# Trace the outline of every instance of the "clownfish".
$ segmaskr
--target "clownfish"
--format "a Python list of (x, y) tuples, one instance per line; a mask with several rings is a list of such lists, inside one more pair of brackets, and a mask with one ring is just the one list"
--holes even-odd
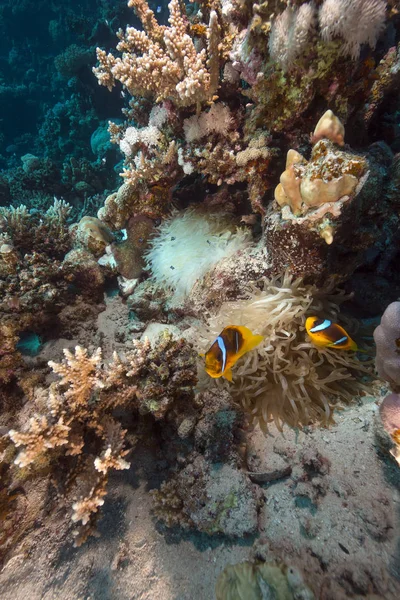
[(205, 371), (213, 378), (218, 378), (222, 376), (232, 382), (232, 373), (231, 368), (242, 356), (257, 346), (263, 340), (263, 336), (259, 335), (254, 335), (248, 327), (232, 325), (225, 327), (205, 354)]
[(342, 350), (363, 351), (359, 349), (356, 343), (347, 333), (344, 328), (328, 319), (324, 319), (314, 316), (306, 319), (305, 327), (308, 335), (314, 344), (321, 347), (327, 347), (340, 349)]

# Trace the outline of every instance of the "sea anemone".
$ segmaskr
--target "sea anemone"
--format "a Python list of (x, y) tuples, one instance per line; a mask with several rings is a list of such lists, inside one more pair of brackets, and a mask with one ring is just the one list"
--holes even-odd
[(231, 216), (224, 213), (205, 213), (191, 208), (181, 213), (176, 213), (159, 228), (157, 236), (153, 238), (150, 249), (146, 255), (147, 268), (151, 271), (152, 280), (157, 284), (168, 289), (173, 292), (172, 303), (178, 303), (189, 294), (196, 281), (200, 279), (222, 259), (232, 255), (238, 251), (247, 247), (251, 239), (251, 233), (247, 230), (233, 225)]
[[(208, 384), (227, 387), (233, 396), (250, 416), (259, 423), (263, 431), (267, 431), (269, 421), (274, 421), (280, 431), (284, 422), (293, 427), (305, 426), (312, 423), (329, 424), (332, 420), (333, 408), (339, 400), (349, 402), (364, 389), (360, 375), (367, 373), (372, 374), (372, 361), (360, 361), (356, 354), (335, 349), (316, 347), (307, 337), (304, 324), (307, 316), (313, 315), (330, 319), (337, 322), (339, 318), (339, 305), (347, 298), (343, 292), (333, 293), (332, 289), (318, 290), (315, 286), (307, 285), (300, 279), (294, 279), (286, 273), (281, 279), (264, 279), (259, 282), (260, 287), (253, 286), (248, 290), (250, 298), (223, 304), (218, 314), (210, 318), (207, 332), (201, 350), (205, 350), (227, 325), (246, 325), (254, 333), (264, 335), (264, 341), (255, 350), (244, 355), (233, 369), (233, 385), (223, 379), (213, 380)], [(348, 329), (354, 329), (356, 323), (341, 319)]]

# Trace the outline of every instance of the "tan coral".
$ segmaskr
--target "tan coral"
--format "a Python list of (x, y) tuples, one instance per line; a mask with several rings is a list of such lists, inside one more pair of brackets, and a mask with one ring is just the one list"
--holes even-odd
[[(297, 151), (289, 150), (287, 157), (286, 168), (280, 178), (280, 182), (275, 189), (275, 199), (287, 219), (291, 218), (295, 221), (306, 217), (309, 222), (320, 220), (327, 213), (337, 216), (341, 213), (342, 204), (354, 196), (365, 178), (368, 168), (368, 163), (364, 157), (337, 149), (332, 142), (323, 138), (314, 145), (309, 163)], [(328, 243), (333, 234), (331, 230), (331, 236), (321, 235)], [(320, 231), (326, 231), (323, 225)]]
[(287, 204), (290, 205), (294, 214), (300, 213), (303, 201), (300, 191), (301, 177), (296, 165), (303, 165), (307, 163), (305, 159), (301, 154), (291, 148), (287, 154), (286, 169), (282, 174), (280, 178), (280, 182), (275, 190), (275, 199), (281, 207)]
[(152, 11), (145, 0), (131, 0), (128, 4), (135, 9), (143, 25), (145, 31), (140, 31), (132, 27), (127, 27), (126, 31), (117, 33), (120, 39), (117, 49), (123, 53), (121, 58), (105, 53), (102, 49), (97, 49), (97, 57), (100, 65), (93, 70), (101, 85), (106, 85), (110, 90), (118, 80), (124, 85), (132, 96), (154, 94), (157, 102), (167, 99), (172, 100), (177, 106), (189, 106), (212, 100), (219, 83), (219, 51), (220, 29), (216, 12), (211, 10), (207, 34), (208, 46), (197, 52), (193, 41), (189, 34), (189, 25), (178, 0), (172, 0), (169, 4), (169, 27), (159, 26)]
[(84, 216), (75, 227), (76, 229), (76, 241), (81, 244), (97, 257), (104, 254), (106, 246), (114, 240), (114, 236), (108, 227), (101, 221), (98, 218), (89, 216)]
[(61, 454), (65, 475), (66, 498), (74, 499), (72, 521), (80, 524), (75, 532), (75, 546), (83, 543), (94, 531), (99, 509), (104, 502), (109, 471), (129, 468), (129, 463), (125, 459), (128, 451), (125, 447), (127, 431), (121, 427), (115, 414), (115, 408), (125, 406), (132, 410), (150, 413), (157, 419), (162, 418), (179, 403), (179, 414), (184, 414), (185, 406), (189, 409), (194, 395), (193, 388), (197, 381), (194, 350), (183, 340), (174, 341), (171, 336), (164, 335), (153, 349), (148, 341), (134, 341), (132, 350), (120, 357), (115, 353), (111, 362), (104, 367), (100, 348), (91, 355), (86, 349), (77, 346), (74, 353), (64, 350), (64, 359), (61, 363), (49, 362), (54, 372), (60, 376), (60, 380), (52, 382), (48, 389), (38, 388), (33, 392), (35, 412), (22, 432), (11, 430), (9, 436), (16, 447), (23, 447), (15, 461), (18, 466), (24, 467), (34, 462), (40, 465), (45, 454), (48, 467), (52, 464), (56, 468)]
[(341, 146), (344, 146), (344, 140), (345, 130), (343, 125), (339, 118), (331, 110), (327, 110), (321, 117), (316, 126), (311, 140), (313, 144), (324, 138), (328, 139), (333, 142)]
[(24, 446), (24, 450), (20, 452), (14, 462), (22, 468), (32, 463), (48, 449), (53, 448), (67, 444), (70, 428), (64, 424), (63, 417), (60, 417), (56, 424), (51, 425), (45, 416), (31, 418), (29, 424), (29, 430), (25, 433), (20, 433), (14, 430), (9, 430), (9, 436), (14, 443), (16, 447)]
[(335, 202), (344, 196), (348, 196), (353, 193), (358, 183), (358, 179), (353, 175), (344, 173), (343, 175), (336, 179), (329, 181), (324, 181), (320, 179), (312, 179), (312, 173), (303, 178), (300, 185), (300, 193), (302, 201), (308, 207), (314, 207), (319, 206), (323, 203)]
[(64, 395), (69, 401), (77, 406), (84, 406), (88, 401), (92, 393), (95, 388), (102, 388), (104, 385), (99, 376), (98, 370), (102, 359), (101, 349), (99, 347), (93, 355), (89, 358), (87, 349), (76, 345), (75, 354), (71, 353), (68, 349), (64, 349), (65, 364), (60, 364), (53, 361), (49, 361), (49, 365), (55, 373), (61, 376), (60, 386), (69, 386)]

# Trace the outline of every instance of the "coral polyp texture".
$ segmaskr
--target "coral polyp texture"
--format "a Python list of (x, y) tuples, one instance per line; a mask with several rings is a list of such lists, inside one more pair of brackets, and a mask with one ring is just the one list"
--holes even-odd
[(213, 341), (227, 324), (247, 325), (254, 333), (264, 335), (264, 341), (253, 351), (245, 355), (233, 369), (233, 386), (228, 382), (219, 383), (230, 391), (250, 417), (256, 421), (264, 431), (268, 431), (268, 423), (274, 422), (280, 430), (284, 422), (293, 427), (302, 426), (314, 423), (327, 424), (332, 421), (334, 407), (339, 401), (350, 402), (354, 397), (366, 389), (361, 380), (364, 373), (372, 373), (372, 366), (360, 361), (356, 355), (342, 354), (335, 349), (316, 347), (308, 338), (305, 331), (305, 320), (307, 316), (314, 315), (337, 320), (340, 306), (345, 298), (343, 294), (335, 293), (330, 290), (318, 290), (315, 286), (305, 285), (301, 279), (293, 279), (287, 274), (280, 280), (264, 279), (255, 287), (248, 289), (249, 299), (224, 303), (216, 314), (208, 322), (208, 344)]
[(5, 208), (0, 208), (0, 307), (1, 323), (0, 380), (9, 381), (15, 379), (18, 368), (22, 365), (17, 346), (21, 335), (32, 333), (51, 337), (53, 328), (61, 331), (60, 314), (65, 307), (74, 304), (83, 299), (89, 304), (99, 304), (103, 295), (104, 276), (92, 253), (81, 244), (69, 229), (68, 217), (72, 207), (63, 201), (55, 199), (53, 206), (45, 212), (37, 211), (31, 214), (25, 206)]
[(151, 93), (156, 101), (169, 99), (181, 106), (192, 105), (207, 100), (211, 100), (217, 90), (219, 81), (219, 54), (220, 28), (215, 10), (210, 12), (209, 23), (206, 29), (207, 47), (198, 52), (189, 33), (189, 23), (183, 13), (178, 0), (171, 0), (168, 6), (170, 12), (169, 27), (159, 26), (152, 11), (145, 0), (129, 0), (128, 5), (134, 8), (142, 23), (144, 31), (140, 31), (132, 27), (128, 27), (125, 32), (119, 31), (120, 41), (116, 49), (123, 53), (121, 59), (98, 49), (97, 54), (100, 65), (94, 71), (100, 83), (110, 89), (119, 80), (127, 89), (131, 95), (145, 96)]
[[(196, 379), (195, 359), (193, 350), (184, 341), (173, 341), (166, 333), (153, 350), (148, 340), (135, 342), (132, 350), (121, 357), (116, 352), (108, 364), (103, 363), (101, 349), (97, 349), (91, 356), (85, 348), (77, 346), (74, 353), (64, 349), (65, 358), (61, 364), (50, 360), (49, 365), (60, 378), (48, 387), (35, 389), (31, 416), (21, 431), (11, 430), (7, 433), (19, 451), (13, 463), (23, 468), (43, 463), (47, 456), (49, 461), (60, 461), (63, 454), (72, 490), (67, 488), (64, 494), (66, 503), (72, 497), (77, 499), (72, 505), (72, 522), (79, 524), (75, 532), (76, 544), (80, 545), (93, 531), (99, 508), (103, 505), (109, 471), (127, 469), (130, 465), (125, 458), (129, 450), (125, 446), (125, 431), (112, 412), (123, 407), (141, 414), (151, 414), (157, 419), (161, 419), (179, 405), (190, 404)], [(81, 484), (71, 483), (80, 479)]]

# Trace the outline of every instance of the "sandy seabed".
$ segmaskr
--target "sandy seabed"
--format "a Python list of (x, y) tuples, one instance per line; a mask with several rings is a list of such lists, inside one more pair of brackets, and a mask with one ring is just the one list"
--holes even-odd
[(157, 449), (139, 448), (131, 470), (113, 476), (99, 528), (99, 535), (80, 548), (73, 548), (61, 515), (40, 524), (31, 534), (30, 554), (15, 554), (5, 565), (0, 575), (0, 597), (4, 600), (155, 600), (213, 600), (216, 581), (224, 566), (252, 558), (268, 558), (271, 554), (299, 567), (318, 599), (366, 598), (400, 599), (400, 477), (397, 465), (382, 454), (376, 442), (375, 429), (377, 403), (374, 397), (364, 397), (361, 404), (339, 412), (331, 429), (307, 429), (298, 433), (286, 428), (283, 435), (273, 429), (266, 439), (257, 428), (249, 434), (247, 463), (252, 472), (262, 473), (274, 481), (258, 483), (265, 500), (259, 514), (259, 531), (255, 536), (237, 541), (167, 528), (156, 522), (151, 512), (151, 498), (147, 492), (159, 482), (160, 474), (155, 456)]
[[(373, 393), (335, 415), (336, 423), (328, 429), (309, 427), (299, 432), (285, 427), (283, 434), (272, 427), (266, 438), (257, 427), (247, 433), (245, 470), (250, 473), (260, 501), (255, 535), (241, 539), (233, 539), (168, 528), (156, 520), (152, 512), (151, 489), (157, 488), (168, 474), (160, 459), (160, 448), (153, 439), (135, 448), (130, 470), (115, 473), (111, 478), (99, 525), (99, 538), (92, 538), (80, 548), (73, 547), (69, 520), (63, 506), (54, 514), (40, 513), (34, 528), (7, 559), (0, 574), (0, 600), (214, 600), (217, 577), (227, 565), (247, 560), (277, 559), (299, 568), (316, 598), (322, 600), (369, 599), (400, 600), (400, 469), (392, 458), (383, 452), (377, 436), (379, 402), (388, 390), (377, 382)], [(115, 332), (127, 323), (127, 309), (115, 298), (108, 301), (106, 310), (99, 314), (95, 328), (108, 355), (117, 348)], [(62, 347), (93, 342), (93, 331), (88, 330), (80, 333), (76, 340), (61, 340), (44, 350), (42, 360), (62, 356)]]

